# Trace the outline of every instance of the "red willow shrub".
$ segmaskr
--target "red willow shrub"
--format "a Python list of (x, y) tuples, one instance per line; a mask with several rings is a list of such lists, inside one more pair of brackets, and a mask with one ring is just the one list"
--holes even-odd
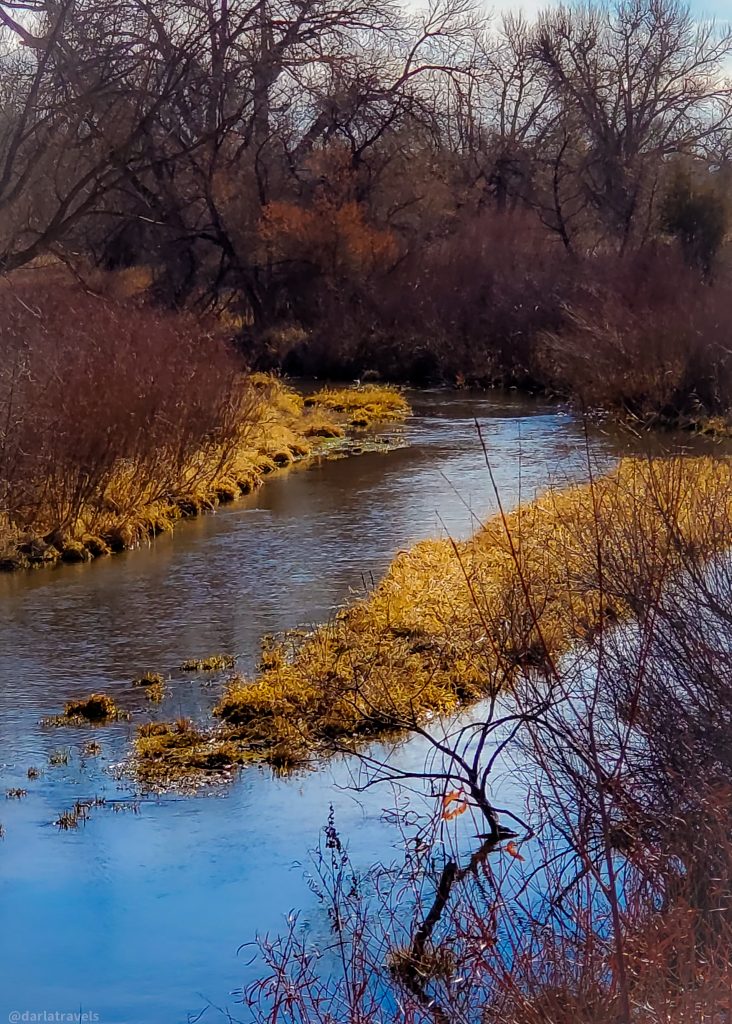
[(282, 270), (284, 291), (295, 296), (283, 323), (263, 334), (251, 354), (268, 365), (283, 365), (290, 372), (359, 377), (369, 369), (396, 380), (507, 384), (561, 395), (589, 409), (599, 408), (638, 420), (688, 424), (728, 413), (732, 402), (732, 367), (726, 340), (732, 325), (731, 270), (722, 260), (713, 281), (685, 262), (678, 245), (657, 243), (621, 257), (602, 251), (569, 255), (555, 235), (524, 210), (507, 213), (486, 210), (476, 215), (456, 214), (432, 234), (415, 241), (388, 264), (361, 276), (354, 274), (335, 285), (331, 276), (296, 258)]
[(732, 298), (724, 281), (709, 285), (670, 248), (644, 252), (632, 258), (605, 260), (599, 258), (584, 268), (581, 289), (567, 308), (560, 330), (545, 332), (538, 345), (539, 374), (553, 388), (590, 409), (602, 408), (647, 422), (691, 422), (727, 412), (732, 401), (732, 362), (728, 342), (732, 318)]
[[(61, 281), (28, 276), (20, 281), (6, 281), (0, 289), (0, 403), (4, 416), (0, 431), (0, 513), (16, 531), (73, 533), (83, 509), (86, 529), (93, 529), (106, 513), (129, 510), (176, 492), (193, 456), (207, 445), (219, 452), (238, 438), (252, 406), (247, 390), (241, 387), (239, 366), (224, 341), (188, 318), (131, 304), (119, 305)], [(116, 482), (114, 501), (107, 493), (113, 478)]]
[(359, 376), (366, 370), (376, 370), (390, 379), (416, 381), (463, 380), (485, 384), (506, 383), (537, 387), (535, 348), (540, 333), (559, 329), (565, 318), (564, 308), (578, 288), (577, 268), (555, 237), (524, 213), (502, 214), (487, 209), (478, 216), (458, 216), (393, 260), (391, 265), (361, 281), (351, 280), (347, 287), (331, 288), (328, 279), (310, 275), (294, 308), (308, 334), (291, 350), (278, 353), (288, 370), (308, 373)]

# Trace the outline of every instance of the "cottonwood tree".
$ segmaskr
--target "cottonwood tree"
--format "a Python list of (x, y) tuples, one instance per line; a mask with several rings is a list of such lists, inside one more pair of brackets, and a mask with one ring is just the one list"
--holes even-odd
[(0, 207), (3, 213), (3, 231), (0, 240), (0, 266), (5, 272), (21, 267), (67, 238), (83, 219), (97, 212), (110, 192), (119, 187), (128, 174), (148, 165), (149, 159), (141, 144), (150, 123), (169, 97), (179, 90), (196, 47), (192, 44), (184, 61), (170, 64), (159, 59), (150, 22), (141, 11), (111, 0), (106, 5), (76, 0), (32, 0), (28, 3), (1, 3), (0, 112)]
[(129, 0), (149, 29), (158, 62), (165, 66), (182, 66), (186, 70), (177, 87), (147, 120), (140, 144), (148, 162), (143, 174), (128, 166), (124, 185), (109, 203), (109, 220), (101, 224), (95, 249), (109, 266), (151, 257), (163, 265), (169, 279), (163, 290), (172, 301), (184, 302), (194, 293), (205, 303), (231, 293), (244, 298), (248, 316), (262, 323), (273, 316), (284, 261), (275, 264), (260, 234), (268, 203), (310, 201), (320, 185), (313, 169), (325, 162), (319, 155), (335, 145), (337, 164), (347, 149), (357, 203), (370, 198), (380, 173), (393, 157), (387, 142), (408, 123), (427, 125), (432, 117), (440, 78), (468, 73), (470, 47), (465, 45), (475, 16), (468, 0), (443, 0), (420, 18), (409, 21), (387, 0), (280, 0), (276, 3), (210, 3), (206, 0), (187, 0), (162, 11), (142, 0)]
[(571, 162), (604, 231), (623, 250), (647, 229), (658, 176), (665, 160), (677, 153), (703, 153), (709, 143), (732, 128), (732, 88), (723, 78), (724, 66), (732, 51), (732, 30), (695, 20), (687, 6), (674, 0), (617, 0), (610, 7), (566, 6), (542, 14), (537, 25), (533, 45), (534, 58), (543, 72), (554, 103), (572, 116), (572, 132), (561, 136), (558, 144), (565, 157), (570, 154), (566, 142), (571, 142)]

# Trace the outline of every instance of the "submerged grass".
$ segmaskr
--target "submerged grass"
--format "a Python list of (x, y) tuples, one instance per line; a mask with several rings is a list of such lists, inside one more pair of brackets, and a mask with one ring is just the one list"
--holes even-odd
[(732, 545), (732, 473), (727, 460), (678, 458), (653, 461), (625, 458), (614, 471), (591, 484), (547, 493), (507, 515), (496, 515), (469, 541), (429, 540), (398, 556), (373, 594), (340, 613), (332, 623), (297, 641), (266, 640), (257, 679), (232, 678), (215, 710), (219, 723), (215, 740), (170, 726), (157, 725), (154, 738), (141, 734), (137, 742), (138, 768), (148, 777), (185, 771), (193, 762), (199, 767), (212, 742), (223, 743), (230, 764), (261, 758), (283, 768), (300, 763), (309, 751), (409, 727), (435, 714), (449, 713), (506, 685), (522, 670), (548, 667), (578, 641), (591, 641), (601, 625), (639, 616), (652, 605), (660, 581)]

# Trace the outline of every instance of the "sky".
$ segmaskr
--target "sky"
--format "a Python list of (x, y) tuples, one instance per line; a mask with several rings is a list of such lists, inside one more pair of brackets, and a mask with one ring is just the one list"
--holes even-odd
[[(688, 0), (691, 10), (702, 19), (712, 18), (720, 22), (727, 21), (732, 22), (732, 0)], [(546, 0), (521, 0), (521, 2), (508, 2), (488, 4), (498, 10), (517, 11), (521, 10), (528, 16), (532, 16), (549, 5)]]

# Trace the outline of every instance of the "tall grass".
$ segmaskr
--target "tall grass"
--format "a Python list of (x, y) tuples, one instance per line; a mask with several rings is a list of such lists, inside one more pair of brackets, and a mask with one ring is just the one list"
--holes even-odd
[[(655, 601), (658, 586), (683, 574), (690, 558), (704, 561), (732, 544), (732, 469), (726, 460), (700, 459), (623, 460), (615, 471), (595, 481), (563, 491), (551, 491), (508, 515), (497, 515), (468, 542), (426, 541), (399, 555), (374, 593), (338, 614), (332, 622), (301, 639), (265, 642), (256, 679), (232, 678), (215, 710), (220, 720), (219, 739), (237, 744), (243, 761), (259, 755), (278, 765), (293, 764), (315, 750), (352, 746), (355, 739), (422, 729), (433, 716), (453, 713), (471, 703), (513, 687), (527, 670), (548, 672), (575, 644), (592, 640), (607, 624), (636, 619)], [(168, 772), (167, 749), (142, 736), (137, 748), (145, 773)], [(175, 768), (183, 766), (178, 750)]]

